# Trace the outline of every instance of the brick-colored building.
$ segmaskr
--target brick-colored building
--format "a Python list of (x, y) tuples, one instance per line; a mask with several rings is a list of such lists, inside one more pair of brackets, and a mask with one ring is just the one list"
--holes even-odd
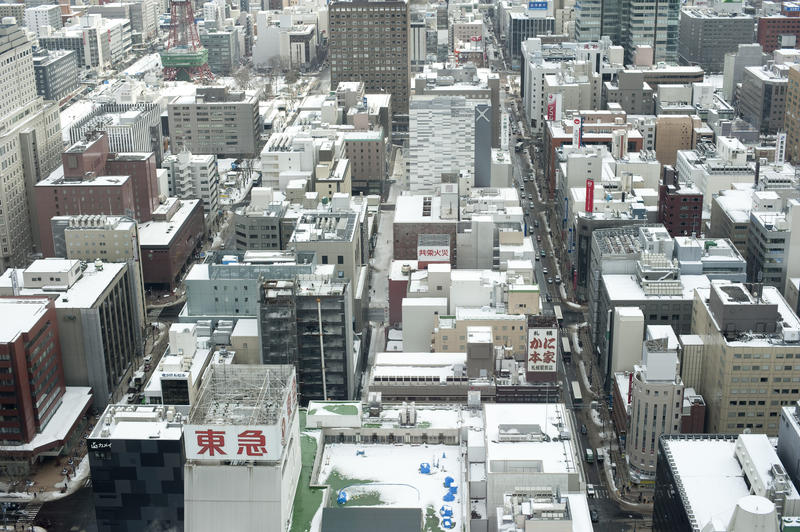
[(668, 165), (663, 168), (662, 182), (659, 188), (658, 213), (658, 222), (662, 223), (672, 237), (681, 236), (701, 236), (702, 228), (702, 215), (703, 193), (693, 185), (681, 185), (678, 181), (676, 172), (673, 167)]
[[(408, 195), (398, 197), (396, 202), (395, 215), (393, 226), (393, 256), (395, 260), (417, 260), (418, 238), (419, 234), (446, 234), (450, 236), (450, 242), (456, 242), (458, 212), (450, 213), (441, 213), (441, 196)], [(450, 264), (455, 267), (456, 263), (456, 253), (452, 252), (450, 256)]]
[(139, 226), (139, 238), (144, 284), (160, 288), (173, 289), (204, 239), (204, 219), (202, 200), (182, 200), (175, 198), (168, 198), (153, 214), (152, 220)]
[(125, 176), (94, 175), (91, 171), (80, 177), (67, 177), (56, 171), (46, 179), (36, 184), (35, 189), (38, 222), (42, 253), (47, 257), (53, 257), (54, 249), (50, 220), (53, 216), (89, 214), (105, 214), (133, 216), (135, 212), (135, 203), (132, 178)]
[(0, 441), (6, 444), (13, 442), (28, 443), (43, 429), (58, 407), (65, 392), (65, 385), (54, 301), (45, 297), (2, 297), (0, 301), (0, 312), (4, 325), (0, 334), (0, 403), (3, 415), (0, 425)]
[(380, 129), (378, 130), (345, 132), (344, 137), (345, 157), (350, 161), (351, 173), (351, 188), (354, 194), (362, 193), (367, 194), (382, 194), (387, 170), (385, 137)]
[(758, 42), (761, 46), (764, 53), (772, 53), (774, 50), (782, 48), (797, 48), (800, 40), (800, 11), (792, 9), (791, 3), (786, 3), (782, 8), (782, 12), (779, 14), (759, 18), (757, 24), (757, 36)]

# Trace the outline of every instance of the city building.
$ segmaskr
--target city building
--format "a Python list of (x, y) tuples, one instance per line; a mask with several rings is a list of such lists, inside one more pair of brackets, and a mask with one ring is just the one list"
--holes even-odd
[(197, 87), (194, 94), (177, 96), (168, 103), (168, 119), (171, 151), (176, 154), (185, 149), (196, 155), (216, 155), (220, 157), (232, 157), (255, 158), (261, 150), (261, 133), (263, 129), (263, 120), (259, 112), (259, 91), (235, 91), (225, 87)]
[(226, 25), (223, 20), (213, 21), (206, 21), (200, 24), (198, 29), (200, 41), (208, 51), (208, 64), (215, 76), (229, 76), (240, 67), (243, 53), (240, 47), (241, 34), (240, 27), (232, 25)]
[(219, 175), (216, 155), (195, 155), (185, 149), (177, 154), (167, 156), (162, 163), (162, 167), (167, 170), (168, 187), (169, 195), (188, 200), (193, 199), (198, 199), (202, 200), (207, 225), (211, 225), (218, 216), (219, 206)]
[(750, 212), (750, 220), (747, 240), (748, 280), (773, 286), (783, 292), (790, 278), (800, 276), (800, 247), (792, 237), (793, 234), (800, 234), (800, 202), (792, 198), (782, 211), (766, 211)]
[(784, 125), (787, 134), (785, 155), (787, 160), (795, 162), (800, 161), (800, 65), (793, 64), (789, 66), (786, 94)]
[(17, 90), (4, 90), (0, 96), (0, 122), (2, 126), (0, 137), (0, 160), (4, 184), (0, 193), (0, 204), (4, 205), (0, 217), (0, 270), (13, 266), (24, 266), (30, 261), (29, 254), (35, 251), (34, 243), (38, 236), (38, 228), (35, 224), (37, 206), (34, 197), (34, 185), (58, 166), (58, 155), (61, 148), (60, 121), (58, 107), (54, 102), (45, 103), (37, 94), (33, 62), (32, 45), (22, 28), (7, 21), (0, 23), (0, 62), (8, 66), (0, 73), (0, 84), (4, 87), (15, 87)]
[(683, 7), (680, 12), (678, 58), (681, 64), (701, 66), (706, 72), (723, 72), (725, 54), (737, 51), (739, 45), (746, 45), (753, 42), (754, 21), (752, 16), (744, 13), (726, 12), (719, 12), (713, 9), (692, 7)]
[(747, 160), (747, 148), (739, 140), (729, 137), (718, 137), (715, 144), (700, 142), (694, 150), (678, 150), (675, 168), (681, 181), (692, 183), (703, 195), (703, 209), (710, 209), (713, 196), (720, 191), (730, 189), (734, 183), (753, 183), (755, 179), (755, 166)]
[[(331, 87), (343, 81), (361, 81), (368, 92), (387, 93), (392, 94), (392, 108), (395, 113), (403, 115), (408, 114), (410, 93), (410, 70), (409, 47), (410, 24), (407, 1), (401, 0), (385, 0), (381, 2), (358, 0), (341, 0), (332, 2), (329, 8), (329, 55), (331, 67)], [(359, 56), (353, 55), (360, 52)]]
[[(695, 387), (704, 397), (707, 405), (706, 428), (708, 432), (743, 433), (747, 428), (754, 432), (777, 436), (780, 407), (791, 404), (800, 398), (800, 391), (793, 387), (792, 379), (800, 376), (800, 368), (787, 359), (796, 351), (796, 331), (800, 322), (776, 288), (769, 286), (713, 281), (710, 288), (697, 288), (692, 315), (692, 334), (699, 335), (703, 344), (701, 382)], [(721, 373), (731, 377), (722, 379), (716, 377)]]
[(740, 44), (736, 50), (725, 54), (723, 72), (723, 88), (722, 95), (727, 102), (732, 103), (736, 102), (736, 96), (739, 84), (741, 84), (744, 68), (750, 66), (761, 66), (765, 64), (767, 55), (763, 51), (761, 45), (754, 43), (749, 44)]
[(614, 80), (604, 82), (602, 94), (603, 100), (603, 107), (607, 108), (610, 103), (618, 103), (627, 114), (646, 115), (654, 113), (654, 90), (645, 80), (644, 71), (636, 69), (618, 71)]
[(235, 210), (233, 220), (236, 249), (242, 252), (249, 250), (275, 250), (286, 249), (290, 237), (294, 230), (294, 224), (288, 235), (282, 230), (282, 223), (289, 207), (289, 202), (275, 197), (271, 188), (257, 188), (252, 189), (250, 204)]
[(134, 104), (103, 103), (93, 106), (91, 111), (73, 124), (69, 129), (70, 142), (74, 144), (91, 137), (95, 132), (100, 131), (106, 134), (109, 149), (111, 153), (148, 153), (153, 152), (156, 156), (156, 164), (160, 163), (164, 151), (162, 145), (161, 112), (160, 105), (142, 102)]
[(702, 231), (702, 215), (703, 195), (700, 190), (689, 184), (681, 184), (677, 178), (677, 174), (670, 167), (664, 167), (663, 183), (659, 186), (658, 221), (663, 224), (672, 237), (681, 236), (700, 236)]
[(106, 19), (117, 19), (128, 20), (130, 23), (131, 41), (133, 45), (142, 45), (153, 39), (157, 34), (157, 21), (160, 14), (170, 11), (168, 6), (159, 5), (157, 0), (133, 0), (131, 1), (124, 1), (106, 2), (102, 4), (89, 6), (87, 13), (99, 15)]
[(652, 526), (655, 532), (690, 532), (710, 528), (722, 532), (744, 532), (750, 530), (779, 531), (797, 520), (780, 521), (784, 518), (795, 517), (800, 512), (798, 494), (768, 438), (761, 434), (723, 435), (712, 434), (694, 435), (665, 435), (658, 441), (657, 468)]
[(363, 266), (367, 261), (368, 250), (363, 248), (362, 226), (359, 222), (358, 214), (334, 208), (331, 212), (317, 212), (313, 211), (302, 214), (298, 220), (294, 232), (287, 245), (299, 252), (312, 251), (316, 253), (319, 264), (330, 264), (334, 266), (337, 277), (346, 279), (353, 283), (359, 282), (360, 272)]
[(737, 94), (740, 112), (743, 119), (749, 122), (762, 134), (775, 134), (784, 129), (784, 117), (786, 108), (789, 66), (772, 64), (762, 67), (746, 67), (743, 74), (742, 85)]
[(58, 101), (73, 93), (78, 87), (78, 68), (75, 51), (69, 50), (50, 51), (44, 49), (35, 51), (33, 58), (34, 72), (36, 81), (37, 93), (46, 100), (53, 100)]
[(60, 455), (64, 447), (74, 449), (80, 440), (80, 434), (74, 434), (85, 426), (84, 415), (92, 402), (88, 388), (65, 388), (56, 312), (53, 301), (46, 297), (0, 297), (0, 315), (6, 325), (0, 343), (0, 356), (2, 360), (2, 381), (3, 435), (0, 441), (0, 464), (7, 475), (28, 475), (31, 464), (38, 461), (39, 457), (50, 454)]
[(205, 239), (205, 227), (202, 202), (198, 199), (182, 200), (175, 198), (169, 198), (156, 209), (151, 220), (139, 225), (139, 241), (144, 284), (159, 289), (174, 289), (191, 262), (195, 253)]
[(38, 37), (39, 46), (48, 50), (72, 50), (76, 51), (79, 68), (103, 71), (126, 61), (131, 53), (132, 48), (131, 25), (129, 19), (107, 19), (98, 14), (90, 14), (82, 17), (75, 17), (76, 23)]
[(39, 259), (25, 269), (8, 269), (0, 278), (0, 294), (6, 296), (32, 296), (47, 297), (54, 300), (63, 365), (64, 379), (67, 386), (88, 386), (92, 388), (94, 407), (101, 408), (122, 397), (118, 386), (130, 375), (136, 357), (141, 356), (144, 310), (139, 308), (137, 295), (142, 288), (134, 286), (134, 278), (126, 263), (111, 263), (107, 262), (83, 263), (79, 260), (57, 259)]
[(794, 2), (787, 2), (785, 6), (781, 4), (781, 13), (767, 15), (759, 17), (757, 21), (757, 41), (765, 53), (771, 53), (778, 49), (785, 48), (797, 48), (800, 35), (800, 17), (797, 16), (797, 12), (792, 10)]
[(351, 189), (353, 194), (376, 194), (383, 195), (386, 188), (385, 182), (388, 170), (387, 165), (386, 138), (382, 129), (375, 130), (344, 132), (344, 140), (345, 156), (350, 164)]
[(670, 326), (652, 326), (647, 329), (643, 350), (643, 359), (633, 369), (630, 390), (630, 425), (627, 431), (626, 452), (631, 470), (643, 478), (655, 478), (656, 466), (655, 459), (658, 449), (658, 442), (662, 434), (680, 434), (682, 419), (684, 386), (679, 374), (678, 338)]
[(111, 404), (106, 407), (86, 441), (93, 488), (94, 506), (98, 529), (104, 532), (113, 530), (131, 532), (157, 527), (180, 530), (184, 529), (184, 470), (183, 427), (188, 417), (188, 407), (140, 405), (135, 406)]
[(213, 365), (202, 384), (197, 402), (193, 405), (184, 429), (184, 448), (186, 459), (184, 470), (184, 520), (186, 529), (201, 532), (230, 528), (243, 531), (284, 530), (291, 519), (295, 492), (300, 475), (301, 463), (297, 386), (294, 366), (289, 365)]
[(55, 30), (62, 28), (62, 24), (61, 9), (59, 5), (41, 5), (25, 9), (24, 21), (27, 28), (38, 36), (46, 35)]

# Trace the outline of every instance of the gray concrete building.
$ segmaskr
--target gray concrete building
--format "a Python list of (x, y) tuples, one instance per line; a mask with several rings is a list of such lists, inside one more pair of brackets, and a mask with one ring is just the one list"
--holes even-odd
[(362, 81), (367, 92), (387, 92), (392, 94), (392, 107), (394, 112), (403, 115), (408, 113), (410, 90), (410, 69), (409, 46), (410, 23), (407, 2), (403, 0), (370, 1), (366, 0), (337, 0), (329, 5), (329, 55), (331, 67), (331, 87), (343, 81)]
[(252, 204), (235, 210), (233, 219), (236, 249), (243, 252), (249, 250), (283, 250), (289, 239), (281, 231), (282, 222), (289, 206), (289, 201), (275, 201), (264, 205)]
[(737, 97), (740, 112), (743, 119), (749, 122), (762, 134), (776, 134), (784, 128), (789, 65), (774, 65), (745, 67), (743, 74), (742, 84)]
[(618, 103), (628, 114), (639, 115), (650, 115), (654, 113), (654, 90), (645, 80), (645, 73), (640, 70), (621, 70), (617, 74), (615, 79), (603, 82), (602, 96), (603, 108), (607, 108), (609, 103)]
[(168, 122), (171, 152), (176, 153), (185, 148), (194, 154), (201, 155), (209, 154), (221, 157), (256, 158), (262, 149), (260, 137), (263, 127), (263, 122), (258, 106), (260, 91), (236, 91), (220, 86), (215, 87), (197, 87), (195, 95), (184, 95), (175, 97), (168, 105)]
[(207, 21), (199, 26), (199, 35), (201, 43), (208, 51), (208, 66), (216, 76), (224, 76), (231, 75), (240, 65), (242, 54), (240, 47), (240, 26), (224, 26), (221, 21)]
[(748, 44), (739, 44), (736, 50), (725, 54), (723, 70), (723, 96), (726, 101), (731, 104), (735, 103), (738, 87), (741, 83), (745, 67), (752, 66), (762, 66), (766, 61), (767, 55), (763, 53), (760, 44), (754, 43)]
[[(25, 10), (25, 23), (28, 29), (33, 32), (38, 36), (43, 34), (47, 34), (48, 31), (62, 28), (61, 9), (59, 5), (41, 5), (34, 7), (30, 7)], [(48, 26), (50, 30), (45, 30)]]
[(33, 59), (37, 93), (46, 100), (60, 100), (73, 92), (79, 86), (77, 56), (73, 50), (59, 50), (55, 51), (39, 50), (34, 53)]
[(754, 21), (752, 16), (742, 13), (723, 13), (710, 9), (690, 7), (681, 9), (680, 18), (678, 56), (680, 64), (698, 65), (708, 72), (722, 72), (726, 53), (735, 52), (740, 44), (746, 45), (752, 43), (754, 38)]

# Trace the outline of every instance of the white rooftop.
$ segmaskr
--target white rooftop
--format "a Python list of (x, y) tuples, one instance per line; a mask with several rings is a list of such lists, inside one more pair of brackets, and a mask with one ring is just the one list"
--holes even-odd
[[(579, 472), (572, 438), (565, 441), (559, 439), (561, 431), (570, 431), (570, 424), (564, 404), (483, 404), (485, 419), (487, 449), (485, 453), (490, 474), (496, 462), (519, 461), (540, 463), (539, 471), (543, 474), (562, 474)], [(550, 441), (499, 441), (500, 425), (517, 425), (519, 424), (538, 424), (542, 432), (550, 436)]]
[(196, 206), (202, 200), (196, 199), (182, 200), (180, 206), (169, 221), (163, 220), (153, 220), (139, 225), (139, 242), (141, 247), (168, 246), (178, 233), (180, 229), (186, 222)]
[(0, 319), (4, 325), (0, 328), (0, 343), (7, 343), (15, 341), (21, 333), (30, 331), (46, 312), (49, 299), (45, 298), (39, 299), (13, 298), (0, 299)]
[[(167, 420), (166, 414), (167, 408), (176, 408), (157, 405), (143, 405), (133, 406), (112, 404), (107, 407), (105, 412), (98, 421), (90, 437), (94, 439), (98, 438), (116, 440), (144, 440), (149, 439), (172, 440), (179, 440), (182, 435), (182, 422), (176, 420), (171, 423)], [(180, 416), (185, 420), (187, 416)]]

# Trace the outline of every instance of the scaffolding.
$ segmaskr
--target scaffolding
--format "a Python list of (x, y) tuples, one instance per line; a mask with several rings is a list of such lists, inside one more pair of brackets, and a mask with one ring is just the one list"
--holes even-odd
[(274, 425), (278, 423), (282, 414), (282, 410), (294, 379), (295, 369), (293, 365), (211, 365), (201, 387), (198, 398), (189, 415), (189, 423), (199, 425)]

